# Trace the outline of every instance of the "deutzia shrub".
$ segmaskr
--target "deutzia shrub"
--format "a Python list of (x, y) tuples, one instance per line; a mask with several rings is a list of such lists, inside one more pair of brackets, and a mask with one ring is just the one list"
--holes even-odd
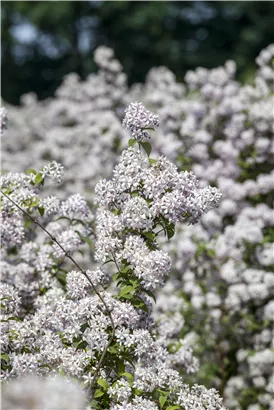
[[(159, 119), (138, 103), (132, 103), (127, 110), (124, 123), (131, 131), (134, 138), (129, 140), (129, 147), (123, 151), (111, 179), (99, 181), (95, 188), (95, 197), (98, 207), (94, 217), (85, 200), (79, 193), (62, 200), (52, 195), (43, 197), (43, 185), (48, 177), (60, 183), (64, 167), (54, 161), (37, 172), (31, 168), (26, 174), (7, 173), (1, 179), (1, 203), (4, 228), (2, 232), (3, 255), (2, 266), (4, 272), (1, 295), (3, 316), (2, 375), (6, 387), (5, 402), (11, 402), (9, 389), (24, 389), (24, 381), (7, 384), (13, 378), (32, 375), (41, 377), (41, 393), (40, 400), (44, 402), (43, 389), (49, 387), (52, 379), (45, 381), (42, 377), (61, 374), (80, 380), (91, 409), (191, 409), (225, 409), (217, 392), (196, 384), (192, 387), (186, 385), (175, 367), (179, 365), (189, 372), (197, 371), (197, 361), (193, 358), (191, 348), (180, 341), (171, 341), (157, 327), (152, 314), (152, 305), (156, 290), (162, 287), (171, 270), (170, 256), (160, 248), (158, 238), (164, 235), (171, 239), (175, 232), (175, 225), (180, 222), (196, 223), (205, 212), (219, 205), (221, 194), (216, 188), (201, 188), (193, 172), (180, 172), (166, 157), (150, 158), (151, 146), (144, 138), (148, 135), (146, 129), (158, 127)], [(80, 266), (88, 262), (84, 259), (81, 264), (75, 253), (79, 251), (88, 254), (84, 246), (94, 247), (95, 266), (85, 270)], [(56, 400), (46, 402), (47, 409), (57, 405)], [(26, 403), (30, 393), (24, 392)]]
[[(55, 236), (69, 226), (69, 220), (54, 214), (58, 204), (79, 192), (85, 197), (93, 214), (94, 190), (95, 184), (97, 201), (101, 198), (96, 216), (97, 228), (92, 217), (87, 235), (75, 256), (97, 288), (100, 284), (114, 296), (119, 290), (108, 282), (117, 272), (114, 263), (101, 264), (108, 261), (108, 252), (115, 249), (116, 258), (127, 255), (127, 263), (135, 264), (138, 281), (142, 281), (146, 271), (150, 279), (140, 285), (156, 296), (156, 306), (152, 301), (153, 314), (141, 318), (153, 327), (153, 335), (168, 351), (172, 368), (181, 371), (185, 383), (199, 383), (219, 390), (230, 410), (273, 410), (273, 274), (273, 179), (273, 67), (274, 45), (269, 45), (256, 59), (258, 70), (253, 81), (243, 84), (235, 80), (236, 66), (233, 60), (211, 70), (200, 67), (187, 73), (184, 82), (177, 82), (174, 74), (166, 67), (156, 67), (150, 70), (144, 83), (128, 86), (121, 64), (115, 59), (113, 51), (104, 47), (98, 48), (94, 57), (100, 70), (82, 82), (75, 74), (68, 75), (52, 99), (39, 102), (33, 94), (23, 95), (21, 107), (9, 107), (9, 132), (2, 142), (2, 167), (5, 172), (20, 173), (34, 165), (42, 170), (46, 163), (54, 160), (66, 166), (63, 180), (57, 185), (44, 185), (40, 193), (49, 205), (42, 218), (47, 217), (49, 231)], [(50, 242), (32, 223), (31, 229), (18, 220), (6, 231), (21, 248), (19, 257), (9, 251), (9, 259), (3, 259), (4, 282), (13, 287), (15, 280), (25, 307), (28, 303), (33, 310), (57, 300), (65, 294), (75, 302), (89, 294), (89, 280), (73, 265), (63, 260), (60, 269), (53, 266), (58, 286), (54, 286), (50, 274), (47, 294), (37, 296), (37, 283), (34, 279), (50, 269), (52, 249)], [(159, 169), (154, 169), (145, 154), (135, 159), (126, 149), (127, 157), (117, 165), (117, 158), (127, 146), (127, 131), (135, 132), (140, 143), (147, 142), (143, 134), (152, 137), (159, 118), (138, 103), (129, 106), (130, 101), (143, 101), (144, 105), (160, 116), (157, 138), (153, 138), (153, 157), (157, 158)], [(186, 195), (192, 215), (180, 214), (180, 205), (186, 206), (173, 183), (182, 169), (193, 187), (197, 176), (201, 189), (206, 189), (199, 201)], [(161, 248), (147, 250), (147, 240), (143, 237), (152, 230), (153, 215), (165, 215), (167, 232), (172, 235), (172, 224), (176, 224), (176, 234), (168, 243), (160, 233), (156, 239)], [(181, 224), (180, 220), (194, 222), (203, 206), (202, 201), (207, 197), (207, 185), (220, 189), (223, 196), (219, 206), (202, 215), (198, 224)], [(131, 323), (131, 316), (126, 315), (130, 305), (117, 306), (115, 314)], [(136, 400), (152, 409), (158, 404), (143, 396)], [(140, 184), (134, 172), (135, 165), (147, 174)], [(163, 288), (158, 288), (165, 275), (171, 266), (169, 279)], [(133, 244), (146, 255), (145, 260), (132, 251)], [(123, 197), (118, 189), (129, 189), (132, 183), (135, 187)], [(128, 131), (122, 125), (124, 111), (128, 106), (129, 112), (124, 121)], [(93, 372), (85, 375), (86, 386), (93, 377)], [(207, 208), (215, 202), (211, 187), (209, 193), (213, 203), (207, 201)], [(126, 402), (112, 404), (118, 408), (129, 406)], [(126, 239), (120, 231), (125, 225), (128, 231)], [(109, 233), (100, 242), (100, 230)], [(122, 179), (123, 169), (133, 172)], [(157, 207), (151, 208), (150, 200), (155, 202), (158, 194)], [(191, 208), (191, 201), (199, 202), (198, 208)], [(198, 367), (196, 356), (200, 362), (200, 371), (193, 376)], [(116, 215), (114, 204), (120, 199)], [(137, 153), (138, 142), (131, 146)], [(125, 165), (125, 161), (132, 161), (132, 167)], [(159, 264), (159, 257), (169, 255)], [(85, 225), (88, 218), (80, 214)], [(20, 312), (23, 303), (16, 302)], [(142, 119), (136, 114), (143, 110)], [(39, 270), (37, 277), (33, 266)], [(133, 218), (136, 211), (140, 217)], [(122, 330), (116, 337), (122, 337)]]

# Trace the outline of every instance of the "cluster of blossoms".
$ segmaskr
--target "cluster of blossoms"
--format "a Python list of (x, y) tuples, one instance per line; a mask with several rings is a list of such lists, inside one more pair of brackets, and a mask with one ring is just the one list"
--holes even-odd
[(133, 137), (136, 139), (141, 141), (145, 139), (150, 138), (149, 133), (145, 130), (150, 129), (154, 129), (159, 126), (159, 116), (153, 114), (144, 107), (142, 103), (134, 102), (136, 103), (131, 103), (129, 107), (125, 111), (125, 116), (123, 122), (123, 126), (131, 131)]
[[(196, 382), (217, 388), (224, 397), (224, 404), (231, 410), (273, 410), (273, 278), (274, 274), (273, 247), (273, 123), (273, 69), (274, 45), (270, 45), (257, 57), (258, 70), (252, 85), (239, 84), (235, 79), (236, 65), (230, 61), (221, 67), (211, 70), (201, 68), (187, 73), (184, 84), (178, 83), (173, 73), (166, 67), (152, 68), (144, 84), (126, 85), (126, 77), (112, 50), (101, 46), (94, 55), (100, 70), (82, 82), (75, 74), (67, 76), (54, 98), (40, 103), (31, 95), (23, 96), (21, 107), (9, 107), (9, 136), (2, 141), (2, 164), (4, 171), (21, 172), (34, 165), (42, 168), (46, 161), (57, 161), (65, 166), (64, 178), (59, 186), (42, 187), (46, 196), (43, 208), (49, 229), (55, 236), (63, 233), (64, 220), (52, 221), (59, 204), (79, 191), (90, 201), (97, 200), (95, 258), (100, 265), (114, 258), (122, 273), (119, 281), (128, 274), (134, 282), (125, 286), (142, 286), (135, 305), (148, 306), (149, 313), (139, 309), (140, 321), (133, 317), (131, 291), (126, 295), (128, 299), (115, 299), (119, 304), (114, 315), (127, 317), (126, 326), (133, 320), (131, 331), (142, 328), (153, 332), (154, 340), (168, 351), (168, 363), (183, 373), (184, 381)], [(21, 291), (26, 281), (31, 285), (42, 276), (54, 277), (57, 282), (43, 280), (31, 298), (30, 306), (35, 310), (37, 295), (50, 305), (60, 294), (59, 286), (70, 301), (88, 297), (88, 285), (85, 278), (70, 265), (68, 279), (64, 284), (64, 272), (56, 274), (59, 261), (52, 263), (52, 244), (36, 229), (26, 230), (21, 214), (14, 208), (14, 226), (6, 229), (7, 241), (14, 241), (3, 261), (9, 276), (4, 281), (19, 291), (19, 315), (25, 315), (27, 290)], [(127, 395), (130, 380), (120, 377), (117, 385), (109, 385), (109, 397), (113, 398), (112, 409), (158, 408), (154, 398)], [(110, 264), (99, 267), (90, 259), (89, 239), (78, 257), (96, 286), (103, 284), (104, 289), (117, 272)], [(162, 118), (158, 128), (158, 118), (137, 103), (129, 106), (124, 123), (138, 141), (125, 151), (117, 165), (117, 155), (126, 145), (126, 133), (121, 124), (123, 112), (130, 102), (138, 100)], [(149, 131), (141, 127), (158, 129), (153, 144), (156, 162), (150, 160), (137, 149), (137, 144), (149, 150), (144, 138)], [(156, 241), (154, 223), (161, 220), (163, 231), (172, 236), (176, 225), (176, 235), (160, 249)], [(153, 313), (145, 293), (157, 290), (157, 303)], [(87, 387), (93, 378), (95, 361), (85, 374)], [(219, 193), (207, 185), (219, 188), (223, 195), (219, 208), (211, 208), (218, 199)], [(191, 350), (200, 358), (200, 371), (194, 376), (184, 374), (197, 370), (197, 362)], [(63, 207), (63, 217), (73, 218), (74, 211)], [(171, 275), (166, 286), (159, 290), (169, 270)], [(63, 245), (77, 241), (65, 235)], [(184, 198), (178, 184), (182, 181), (186, 194)], [(85, 225), (87, 218), (83, 207), (81, 214)], [(103, 176), (103, 181), (97, 184), (95, 198), (92, 193), (96, 184)], [(15, 246), (21, 246), (18, 255), (14, 254)], [(191, 222), (189, 226), (179, 226), (184, 221)], [(111, 285), (111, 295), (119, 291)], [(121, 398), (113, 400), (118, 390)], [(82, 236), (90, 235), (87, 228)], [(120, 357), (126, 354), (123, 346)], [(98, 317), (103, 313), (100, 305)], [(116, 171), (110, 180), (113, 167)], [(194, 173), (200, 182), (199, 189)], [(192, 224), (200, 218), (200, 224)], [(62, 368), (61, 359), (57, 367)]]
[[(41, 197), (41, 178), (44, 168), (37, 175), (37, 184), (33, 180), (33, 175), (7, 173), (0, 178), (2, 194), (1, 199), (1, 243), (2, 247), (1, 274), (2, 281), (15, 289), (20, 299), (20, 316), (33, 308), (33, 304), (41, 293), (51, 288), (53, 282), (56, 278), (61, 280), (61, 269), (66, 266), (64, 251), (69, 252), (75, 252), (83, 248), (82, 239), (92, 233), (92, 221), (94, 217), (88, 207), (84, 198), (78, 194), (70, 196), (67, 200), (61, 201), (55, 197)], [(23, 211), (32, 216), (36, 216), (38, 223), (42, 223), (51, 234), (51, 238), (43, 232), (37, 232), (28, 224), (28, 220)], [(47, 168), (51, 177), (55, 179), (60, 177), (60, 168), (58, 164), (50, 164)], [(54, 237), (63, 246), (63, 250), (53, 241)], [(20, 205), (20, 210), (16, 204)], [(52, 173), (54, 168), (56, 172)]]
[[(96, 200), (100, 206), (97, 217), (97, 238), (95, 259), (101, 263), (114, 258), (117, 264), (126, 262), (134, 267), (135, 275), (141, 280), (141, 284), (148, 290), (155, 289), (162, 285), (170, 270), (170, 260), (167, 254), (160, 250), (155, 240), (156, 236), (155, 229), (159, 226), (170, 235), (174, 230), (174, 224), (181, 222), (197, 223), (203, 213), (218, 205), (221, 195), (217, 189), (209, 187), (201, 189), (195, 176), (190, 172), (178, 172), (177, 167), (166, 158), (162, 156), (158, 159), (149, 158), (137, 148), (136, 144), (123, 151), (119, 164), (114, 169), (112, 180), (101, 180), (95, 187)], [(134, 122), (142, 129), (143, 113), (147, 112), (140, 103), (134, 103), (129, 106), (126, 113), (126, 122), (129, 118), (134, 117)], [(135, 128), (132, 133), (135, 138), (134, 142), (140, 140)], [(141, 111), (136, 113), (136, 104)], [(152, 117), (152, 113), (147, 116)]]

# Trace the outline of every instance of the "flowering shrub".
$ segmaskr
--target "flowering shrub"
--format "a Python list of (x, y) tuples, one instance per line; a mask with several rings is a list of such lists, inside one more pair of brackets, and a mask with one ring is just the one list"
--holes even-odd
[[(61, 181), (63, 168), (58, 162), (52, 162), (37, 172), (31, 168), (26, 174), (7, 173), (1, 179), (3, 266), (4, 275), (1, 292), (3, 317), (2, 376), (4, 380), (28, 374), (44, 376), (63, 372), (65, 376), (78, 378), (85, 387), (87, 397), (93, 409), (177, 409), (182, 408), (225, 409), (217, 392), (195, 384), (192, 388), (185, 384), (173, 366), (174, 361), (184, 367), (189, 373), (197, 368), (191, 350), (180, 343), (170, 345), (164, 335), (157, 337), (157, 325), (153, 321), (151, 299), (155, 298), (153, 292), (162, 286), (171, 269), (170, 256), (161, 250), (157, 241), (159, 235), (164, 232), (170, 239), (174, 234), (175, 226), (179, 221), (198, 222), (202, 214), (218, 205), (221, 195), (217, 189), (209, 187), (200, 189), (195, 175), (186, 171), (181, 173), (166, 157), (150, 158), (151, 146), (143, 137), (148, 137), (146, 128), (158, 126), (158, 117), (146, 110), (141, 103), (132, 103), (126, 112), (124, 125), (131, 130), (134, 138), (129, 140), (129, 147), (123, 151), (119, 163), (114, 169), (112, 180), (100, 180), (95, 188), (95, 199), (99, 206), (95, 218), (96, 226), (93, 232), (93, 217), (84, 198), (76, 194), (61, 202), (54, 196), (42, 197), (42, 188), (47, 176), (57, 182)], [(95, 259), (98, 263), (97, 268), (83, 270), (73, 255), (95, 235)], [(30, 219), (46, 236), (40, 237), (25, 218)], [(113, 269), (106, 270), (105, 264), (113, 263)], [(67, 260), (72, 263), (71, 270), (66, 264)], [(60, 224), (65, 219), (66, 224)]]
[[(214, 409), (221, 405), (213, 392), (204, 388), (181, 385), (180, 372), (184, 381), (217, 388), (230, 410), (273, 410), (273, 295), (274, 291), (273, 228), (273, 162), (274, 48), (273, 44), (261, 52), (257, 60), (258, 71), (253, 85), (242, 85), (235, 81), (235, 64), (229, 60), (224, 66), (211, 70), (200, 68), (187, 74), (184, 85), (177, 83), (173, 74), (165, 67), (154, 68), (148, 74), (146, 82), (128, 87), (120, 64), (109, 49), (100, 47), (94, 56), (100, 70), (82, 83), (74, 74), (68, 76), (52, 100), (37, 102), (34, 95), (24, 96), (21, 108), (9, 107), (9, 136), (3, 139), (3, 170), (12, 173), (2, 176), (6, 194), (46, 227), (53, 238), (34, 226), (7, 198), (3, 197), (3, 256), (2, 261), (4, 305), (4, 343), (8, 355), (3, 358), (3, 378), (7, 380), (22, 373), (46, 374), (60, 371), (83, 382), (89, 397), (94, 394), (93, 408), (128, 409), (164, 408), (195, 408), (201, 399)], [(125, 108), (134, 100), (140, 100), (153, 111), (158, 113), (161, 120), (138, 103), (129, 105), (123, 123), (133, 136), (117, 165), (117, 157), (127, 145), (127, 133), (121, 125)], [(58, 185), (41, 185), (53, 176), (56, 169), (62, 171), (58, 163), (64, 164), (65, 172)], [(151, 148), (146, 139), (156, 126), (158, 135), (152, 140), (155, 159), (150, 158)], [(33, 166), (33, 157), (40, 172), (32, 171), (27, 175), (19, 173)], [(94, 383), (98, 363), (103, 355), (103, 360)], [(69, 252), (67, 258), (55, 239)], [(6, 127), (6, 113), (3, 111), (3, 132)], [(218, 209), (219, 190), (223, 197)], [(173, 239), (166, 243), (163, 234)], [(7, 320), (6, 316), (20, 319)], [(161, 288), (169, 274), (167, 284)]]

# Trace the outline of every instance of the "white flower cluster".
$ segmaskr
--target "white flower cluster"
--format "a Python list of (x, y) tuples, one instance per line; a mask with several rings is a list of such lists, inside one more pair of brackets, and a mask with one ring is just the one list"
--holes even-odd
[(146, 289), (155, 289), (164, 284), (164, 280), (170, 272), (171, 264), (169, 255), (160, 250), (150, 251), (150, 250), (143, 239), (137, 236), (130, 235), (126, 238), (123, 250), (120, 257), (127, 260), (134, 268), (136, 276), (142, 279), (142, 283)]
[[(190, 223), (198, 222), (202, 214), (213, 208), (218, 206), (221, 197), (220, 190), (211, 187), (200, 189), (197, 179), (192, 173), (186, 172), (179, 173), (176, 167), (166, 157), (161, 157), (150, 164), (149, 160), (135, 147), (130, 147), (122, 152), (120, 163), (114, 169), (112, 181), (101, 180), (95, 187), (96, 199), (100, 206), (97, 219), (96, 261), (103, 263), (108, 259), (115, 258), (116, 262), (120, 262), (125, 259), (133, 266), (136, 276), (141, 279), (143, 285), (150, 290), (163, 285), (165, 278), (170, 270), (170, 259), (166, 254), (156, 248), (152, 251), (146, 244), (146, 232), (152, 231), (152, 236), (157, 226), (162, 226), (166, 221), (170, 224), (186, 221)], [(128, 121), (129, 110), (124, 117)]]
[(131, 131), (133, 138), (141, 141), (145, 139), (150, 137), (149, 133), (145, 130), (150, 129), (154, 129), (159, 126), (159, 116), (152, 113), (145, 108), (142, 103), (135, 102), (130, 104), (130, 105), (125, 111), (125, 116), (123, 122), (123, 126)]
[[(1, 265), (2, 281), (14, 287), (20, 298), (20, 314), (30, 309), (42, 290), (51, 289), (55, 276), (59, 277), (57, 267), (60, 263), (60, 258), (64, 257), (64, 249), (68, 254), (80, 250), (83, 246), (81, 238), (91, 234), (89, 225), (94, 218), (84, 198), (78, 194), (73, 195), (63, 202), (54, 196), (41, 198), (41, 187), (39, 183), (35, 185), (35, 175), (40, 177), (44, 171), (50, 177), (59, 179), (61, 166), (53, 161), (40, 172), (35, 174), (9, 173), (1, 177), (1, 187), (2, 191), (1, 200), (1, 234), (2, 256)], [(27, 223), (28, 219), (15, 204), (17, 204), (32, 216), (36, 217), (59, 243), (63, 249), (43, 232), (38, 232), (34, 229), (29, 230)], [(51, 218), (63, 219), (59, 222)]]
[(63, 166), (55, 161), (52, 161), (48, 166), (44, 166), (41, 172), (41, 173), (43, 177), (48, 176), (52, 178), (54, 182), (59, 183), (62, 181), (64, 168)]

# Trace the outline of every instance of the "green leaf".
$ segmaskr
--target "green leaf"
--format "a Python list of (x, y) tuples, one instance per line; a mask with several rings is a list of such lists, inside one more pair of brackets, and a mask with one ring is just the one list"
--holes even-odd
[(21, 319), (17, 317), (11, 316), (7, 318), (9, 319), (7, 320), (13, 320), (18, 322), (22, 322), (22, 319)]
[(87, 344), (88, 343), (83, 340), (82, 340), (78, 342), (74, 342), (73, 344), (77, 350), (81, 349), (85, 349), (87, 345)]
[(135, 139), (129, 139), (128, 144), (129, 148), (130, 147), (134, 146), (137, 142), (137, 140)]
[(146, 152), (148, 156), (149, 157), (152, 150), (151, 144), (149, 142), (145, 141), (146, 142), (140, 142), (141, 146), (143, 147)]
[(157, 160), (155, 159), (149, 158), (149, 161), (150, 165), (155, 165), (157, 162)]
[(96, 400), (92, 400), (90, 406), (91, 404), (91, 408), (94, 409), (98, 409), (102, 406), (98, 407), (99, 405), (97, 401)]
[(113, 278), (112, 276), (113, 281), (115, 281), (119, 278), (120, 272), (117, 272), (117, 273), (113, 275)]
[(98, 389), (95, 391), (94, 398), (97, 398), (102, 396), (106, 393), (105, 392), (99, 389)]
[(121, 291), (120, 290), (119, 297), (123, 297), (134, 290), (135, 288), (135, 287), (131, 285), (127, 285), (129, 286), (125, 286)]
[(102, 387), (103, 387), (104, 390), (107, 390), (109, 386), (106, 380), (102, 379), (98, 379), (97, 381), (97, 385), (98, 384)]
[(125, 372), (125, 364), (123, 360), (119, 358), (118, 357), (116, 361), (117, 371), (119, 375), (120, 375)]
[(38, 210), (41, 216), (43, 216), (45, 211), (46, 210), (42, 207), (38, 207)]
[(167, 233), (168, 239), (170, 239), (174, 236), (175, 232), (175, 225), (171, 223), (172, 224), (170, 224), (166, 227), (166, 231)]
[(8, 355), (4, 353), (1, 353), (1, 359), (5, 361), (7, 363), (11, 362), (10, 361), (10, 359)]
[(27, 174), (32, 174), (36, 175), (37, 173), (37, 171), (33, 169), (27, 169), (25, 172), (25, 174), (29, 175)]
[(43, 175), (40, 173), (38, 173), (35, 178), (34, 182), (36, 183), (34, 184), (38, 184), (41, 183), (44, 179)]
[(207, 249), (207, 255), (212, 258), (215, 258), (216, 257), (215, 250), (213, 249)]
[(127, 380), (133, 381), (134, 380), (134, 376), (127, 372), (125, 372), (121, 374), (121, 376), (125, 376), (125, 377), (129, 379)]
[(82, 235), (81, 239), (82, 241), (88, 244), (89, 248), (93, 247), (92, 246), (92, 240), (90, 238), (84, 237)]
[(159, 401), (161, 409), (162, 408), (163, 408), (164, 405), (167, 400), (167, 397), (165, 396), (160, 396)]
[(150, 231), (146, 232), (142, 232), (142, 235), (149, 239), (149, 240), (154, 241), (155, 237), (155, 233)]
[(129, 266), (127, 266), (125, 267), (119, 272), (123, 273), (127, 273), (131, 270), (133, 269)]
[(148, 308), (146, 304), (140, 299), (134, 298), (131, 302), (131, 303), (133, 306), (146, 312), (148, 312)]
[(179, 410), (180, 408), (180, 406), (178, 405), (173, 405), (169, 406), (165, 409), (168, 410)]
[(156, 299), (153, 293), (149, 290), (143, 289), (143, 293), (144, 291), (148, 296), (152, 297), (155, 303), (156, 303)]
[(127, 293), (129, 294), (126, 294), (122, 296), (118, 295), (118, 299), (122, 298), (127, 299), (129, 300), (133, 298), (133, 295), (131, 293)]
[(130, 279), (129, 281), (132, 285), (134, 288), (135, 290), (139, 285), (140, 283), (139, 282), (136, 278), (134, 279)]
[(112, 354), (115, 354), (115, 356), (118, 352), (118, 348), (115, 346), (109, 346), (111, 347), (107, 350)]

